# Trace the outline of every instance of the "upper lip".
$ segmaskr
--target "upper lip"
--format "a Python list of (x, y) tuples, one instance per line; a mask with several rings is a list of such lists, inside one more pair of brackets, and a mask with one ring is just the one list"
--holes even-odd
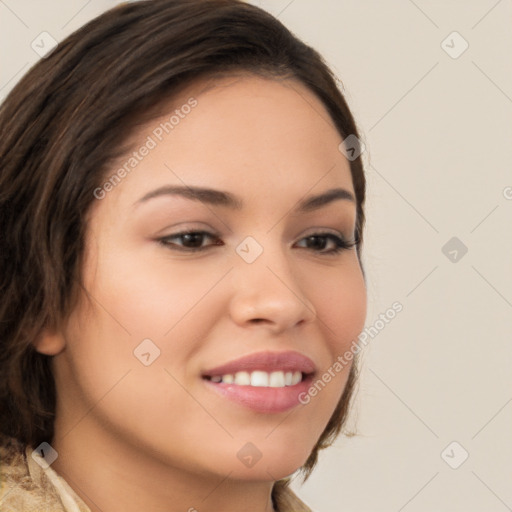
[(298, 371), (308, 374), (316, 371), (315, 365), (310, 358), (298, 352), (294, 351), (276, 352), (266, 351), (247, 355), (219, 366), (206, 370), (201, 374), (205, 377), (220, 376), (228, 374), (234, 374), (241, 371), (245, 371), (250, 372), (259, 370), (268, 372), (277, 371)]

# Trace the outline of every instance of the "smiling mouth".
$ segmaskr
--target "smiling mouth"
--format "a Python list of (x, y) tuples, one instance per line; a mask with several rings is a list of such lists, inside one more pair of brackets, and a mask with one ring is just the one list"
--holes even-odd
[(310, 374), (299, 371), (274, 371), (270, 372), (258, 370), (249, 372), (247, 371), (241, 371), (234, 373), (229, 373), (221, 375), (203, 376), (203, 378), (213, 383), (220, 384), (233, 384), (238, 386), (257, 387), (280, 388), (294, 386), (307, 379)]
[(231, 373), (215, 374), (202, 376), (203, 381), (211, 391), (215, 392), (232, 402), (257, 413), (270, 414), (283, 413), (301, 404), (300, 397), (307, 392), (313, 381), (315, 372), (303, 372), (291, 369), (266, 371), (257, 369), (249, 371), (242, 370)]
[(238, 405), (258, 413), (271, 414), (285, 412), (301, 404), (300, 398), (309, 388), (317, 371), (317, 366), (310, 358), (296, 351), (263, 351), (247, 355), (215, 367), (202, 371), (201, 378), (209, 390), (221, 396)]

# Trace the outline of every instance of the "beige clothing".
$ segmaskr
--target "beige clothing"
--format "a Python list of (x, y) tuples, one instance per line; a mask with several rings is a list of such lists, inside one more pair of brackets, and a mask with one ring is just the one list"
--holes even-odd
[[(2, 439), (3, 443), (0, 443), (0, 511), (5, 512), (91, 512), (89, 508), (61, 476), (45, 463), (43, 458), (29, 447), (25, 448), (18, 442), (12, 439), (6, 440)], [(276, 493), (274, 493), (277, 512), (312, 512), (286, 485), (285, 487), (282, 483), (276, 484)]]
[[(58, 475), (51, 467), (44, 463), (44, 459), (36, 452), (32, 458), (32, 448), (28, 447), (24, 449), (22, 445), (14, 440), (9, 440), (6, 444), (0, 445), (0, 511), (8, 512), (90, 512), (89, 508), (72, 489), (63, 478)], [(41, 466), (37, 461), (41, 462)]]

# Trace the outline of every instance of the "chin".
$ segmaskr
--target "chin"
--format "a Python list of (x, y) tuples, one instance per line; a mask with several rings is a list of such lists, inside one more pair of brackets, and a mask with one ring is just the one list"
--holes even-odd
[(267, 465), (257, 469), (256, 467), (245, 469), (239, 469), (231, 473), (230, 479), (233, 479), (243, 481), (251, 481), (272, 482), (277, 481), (290, 476), (294, 474), (302, 466), (293, 466), (278, 464), (280, 465)]
[(292, 475), (304, 465), (310, 453), (299, 453), (295, 452), (284, 456), (278, 452), (263, 456), (251, 466), (247, 465), (245, 468), (243, 463), (239, 464), (230, 477), (242, 480), (265, 481), (276, 481)]

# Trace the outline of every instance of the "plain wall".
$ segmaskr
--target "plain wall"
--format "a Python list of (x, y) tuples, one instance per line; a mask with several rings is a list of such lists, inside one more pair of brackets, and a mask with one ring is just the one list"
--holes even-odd
[[(274, 14), (307, 43), (319, 50), (338, 75), (366, 145), (365, 160), (368, 189), (364, 258), (368, 287), (368, 326), (378, 330), (362, 352), (360, 387), (349, 424), (359, 432), (354, 438), (340, 437), (334, 447), (323, 452), (318, 467), (304, 486), (293, 483), (300, 496), (316, 511), (387, 512), (499, 512), (512, 509), (512, 342), (512, 61), (512, 2), (505, 0), (410, 1), (302, 0), (262, 0), (256, 3)], [(45, 30), (58, 41), (117, 2), (102, 0), (47, 0), (5, 0), (0, 3), (0, 101), (38, 58), (30, 44)], [(404, 309), (381, 328), (378, 319), (397, 301)]]

